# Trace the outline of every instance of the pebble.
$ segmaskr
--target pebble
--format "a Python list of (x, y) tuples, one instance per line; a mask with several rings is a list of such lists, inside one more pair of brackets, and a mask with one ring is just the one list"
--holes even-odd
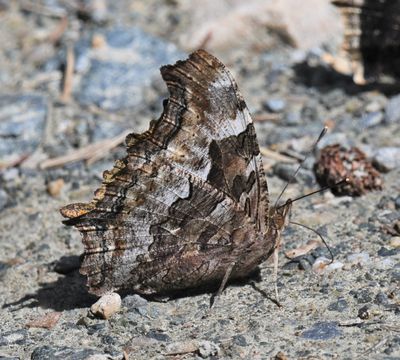
[(129, 309), (134, 309), (145, 306), (148, 304), (148, 301), (142, 297), (136, 294), (132, 295), (129, 295), (125, 297), (122, 301), (123, 306), (128, 308)]
[(198, 351), (199, 355), (203, 358), (208, 358), (212, 356), (217, 356), (220, 351), (219, 346), (216, 344), (212, 342), (205, 340), (199, 342), (199, 346)]
[(358, 311), (358, 317), (363, 320), (367, 320), (370, 316), (369, 309), (367, 306), (365, 306), (361, 307)]
[(312, 268), (315, 273), (322, 274), (328, 274), (336, 270), (343, 268), (344, 264), (338, 261), (333, 261), (335, 262), (331, 263), (331, 260), (323, 256), (322, 256), (318, 258), (317, 258), (314, 263), (312, 267)]
[(56, 197), (60, 195), (61, 191), (65, 184), (64, 180), (61, 178), (54, 180), (49, 182), (47, 185), (47, 191), (51, 196)]
[(348, 302), (343, 298), (339, 298), (338, 300), (328, 305), (328, 310), (333, 311), (342, 312), (348, 309)]
[(378, 255), (382, 257), (393, 256), (398, 254), (399, 252), (400, 254), (400, 249), (388, 249), (384, 247), (381, 247), (378, 251)]
[(337, 322), (332, 322), (329, 321), (325, 322), (319, 322), (315, 323), (313, 327), (310, 329), (303, 332), (301, 336), (303, 338), (313, 340), (328, 340), (336, 337), (341, 335), (342, 333), (338, 326)]
[(396, 249), (400, 248), (400, 236), (394, 236), (396, 237), (392, 237), (389, 244), (391, 245), (389, 246), (396, 248)]
[(368, 128), (373, 127), (378, 125), (382, 122), (384, 117), (383, 113), (379, 111), (377, 111), (373, 112), (367, 113), (363, 115), (360, 121), (360, 126), (365, 129), (366, 128)]
[(372, 302), (373, 298), (373, 296), (372, 292), (368, 289), (362, 289), (359, 291), (355, 290), (351, 290), (350, 293), (357, 301), (359, 303), (367, 303)]
[(104, 295), (95, 303), (91, 306), (90, 310), (96, 317), (104, 319), (109, 319), (113, 315), (119, 311), (121, 307), (121, 298), (119, 294), (115, 293), (110, 293)]
[(67, 347), (58, 347), (42, 346), (36, 348), (31, 355), (31, 360), (62, 360), (66, 359), (81, 360), (106, 360), (111, 358), (108, 355), (100, 353), (100, 352), (94, 349), (83, 349)]
[(14, 344), (20, 345), (24, 345), (26, 342), (28, 334), (27, 330), (23, 329), (19, 329), (21, 330), (9, 331), (0, 334), (0, 346), (6, 346)]
[(9, 198), (8, 194), (5, 190), (1, 189), (0, 190), (0, 210), (1, 212), (4, 208), (5, 209), (9, 202)]
[[(103, 34), (106, 44), (106, 52), (103, 45), (100, 49), (90, 48), (90, 41), (80, 47), (88, 47), (89, 51), (80, 50), (80, 53), (89, 58), (90, 65), (81, 82), (82, 86), (76, 91), (76, 98), (83, 105), (96, 105), (107, 111), (116, 111), (137, 106), (144, 102), (145, 88), (149, 88), (153, 79), (159, 75), (159, 69), (161, 65), (172, 63), (185, 56), (175, 46), (149, 34), (138, 28), (115, 28), (107, 31)], [(80, 62), (84, 62), (81, 58)]]
[(384, 121), (389, 124), (392, 123), (400, 122), (400, 94), (391, 98), (388, 102), (385, 109), (385, 117)]
[(400, 147), (385, 147), (378, 149), (375, 153), (373, 157), (373, 163), (380, 171), (384, 172), (388, 172), (400, 166)]
[(398, 196), (397, 196), (394, 202), (395, 203), (395, 207), (398, 211), (400, 208), (400, 195)]
[(36, 94), (25, 93), (27, 94), (11, 94), (0, 95), (0, 163), (5, 162), (5, 163), (17, 161), (24, 156), (30, 154), (34, 151), (41, 141), (45, 126), (48, 110), (47, 99), (43, 96)]
[(347, 262), (351, 265), (357, 265), (355, 264), (361, 265), (365, 265), (369, 263), (370, 263), (370, 257), (368, 253), (364, 252), (359, 252), (361, 253), (354, 253), (347, 256)]
[(387, 305), (389, 302), (388, 296), (384, 293), (382, 292), (380, 292), (375, 296), (374, 303), (382, 305)]
[(273, 99), (268, 99), (265, 103), (265, 108), (271, 112), (277, 113), (281, 112), (285, 109), (286, 105), (286, 104), (285, 100), (277, 98)]

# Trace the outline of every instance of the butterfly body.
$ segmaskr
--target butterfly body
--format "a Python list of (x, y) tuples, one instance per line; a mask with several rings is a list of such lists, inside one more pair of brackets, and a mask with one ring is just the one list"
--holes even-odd
[(230, 73), (220, 61), (202, 49), (190, 55), (189, 59), (160, 68), (171, 97), (164, 104), (164, 110), (159, 120), (151, 122), (149, 130), (141, 134), (131, 134), (126, 138), (128, 156), (116, 162), (113, 169), (104, 173), (103, 185), (95, 192), (95, 197), (90, 203), (69, 205), (61, 209), (62, 215), (68, 218), (64, 223), (75, 226), (82, 234), (85, 251), (81, 272), (88, 276), (89, 291), (99, 295), (109, 291), (125, 289), (145, 294), (164, 293), (221, 281), (229, 271), (229, 278), (245, 277), (275, 250), (284, 223), (277, 221), (283, 211), (270, 210), (268, 203), (268, 191), (254, 127), (246, 105)]

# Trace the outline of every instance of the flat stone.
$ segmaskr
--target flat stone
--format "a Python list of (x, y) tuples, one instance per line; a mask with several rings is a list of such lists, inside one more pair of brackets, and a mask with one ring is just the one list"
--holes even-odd
[(273, 99), (268, 99), (265, 103), (265, 105), (266, 109), (272, 112), (277, 113), (282, 112), (285, 108), (286, 104), (285, 100), (277, 98)]
[(81, 349), (66, 347), (59, 347), (41, 346), (34, 350), (31, 356), (31, 360), (62, 360), (66, 359), (81, 360), (97, 359), (98, 360), (103, 359), (105, 360), (110, 358), (94, 349)]
[(328, 340), (336, 337), (341, 335), (342, 333), (338, 327), (338, 326), (337, 322), (318, 322), (314, 324), (314, 325), (311, 329), (304, 331), (301, 336), (303, 338), (313, 340)]
[(400, 166), (400, 147), (384, 147), (377, 150), (374, 155), (373, 160), (374, 165), (382, 172), (388, 172)]
[(362, 128), (368, 128), (376, 126), (380, 124), (383, 120), (384, 116), (382, 112), (378, 111), (373, 111), (375, 112), (370, 112), (363, 115), (360, 121), (360, 124)]
[(0, 346), (4, 346), (16, 344), (21, 345), (25, 344), (28, 334), (27, 330), (23, 329), (19, 329), (21, 330), (9, 331), (0, 334)]
[(28, 94), (4, 95), (0, 95), (0, 164), (18, 161), (21, 157), (26, 156), (32, 153), (40, 143), (45, 126), (48, 109), (46, 97), (40, 95), (27, 93)]
[(142, 103), (145, 89), (150, 87), (155, 77), (160, 77), (159, 70), (161, 65), (172, 63), (185, 56), (175, 46), (145, 32), (138, 28), (116, 28), (102, 33), (105, 42), (104, 46), (97, 48), (90, 48), (90, 42), (86, 41), (81, 46), (79, 52), (85, 56), (89, 64), (81, 82), (81, 86), (75, 94), (78, 101), (83, 105), (96, 105), (108, 111), (116, 111), (137, 106)]
[(400, 121), (400, 94), (391, 98), (388, 102), (385, 109), (385, 117), (384, 119), (385, 123), (395, 123)]
[(328, 306), (328, 310), (333, 311), (342, 312), (348, 309), (348, 302), (343, 298), (339, 298), (337, 301), (332, 303)]

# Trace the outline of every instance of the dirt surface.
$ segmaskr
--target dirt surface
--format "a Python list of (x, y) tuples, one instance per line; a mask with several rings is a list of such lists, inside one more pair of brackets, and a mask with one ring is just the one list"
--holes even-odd
[[(83, 160), (50, 166), (48, 160), (62, 156), (93, 143), (110, 144), (107, 140), (130, 130), (140, 132), (146, 129), (150, 120), (159, 116), (167, 90), (158, 72), (159, 66), (185, 57), (189, 49), (183, 42), (196, 9), (185, 1), (42, 1), (0, 1), (0, 301), (0, 357), (10, 359), (185, 359), (200, 358), (223, 359), (286, 359), (355, 358), (400, 359), (400, 114), (400, 99), (395, 88), (387, 89), (377, 85), (355, 86), (351, 78), (335, 73), (324, 61), (325, 50), (334, 53), (333, 43), (339, 43), (340, 39), (306, 50), (296, 49), (288, 33), (266, 25), (256, 37), (264, 36), (266, 40), (253, 46), (215, 49), (221, 59), (232, 71), (254, 118), (259, 142), (263, 150), (271, 202), (275, 200), (296, 167), (297, 159), (305, 155), (325, 124), (331, 129), (318, 148), (334, 143), (361, 148), (381, 172), (384, 189), (356, 197), (334, 197), (329, 191), (295, 202), (291, 220), (317, 230), (325, 238), (335, 256), (334, 264), (324, 266), (323, 257), (330, 257), (323, 245), (290, 261), (283, 253), (320, 238), (312, 231), (293, 224), (286, 230), (279, 263), (278, 284), (281, 308), (274, 303), (273, 269), (270, 262), (262, 263), (258, 276), (229, 286), (209, 312), (210, 291), (206, 289), (187, 293), (177, 299), (145, 299), (133, 294), (123, 294), (121, 310), (107, 320), (95, 318), (88, 311), (97, 298), (87, 293), (85, 279), (78, 271), (82, 246), (78, 232), (62, 225), (58, 208), (69, 203), (89, 200), (100, 182), (102, 172), (125, 153), (124, 145), (111, 146), (96, 157), (92, 150)], [(318, 188), (312, 169), (316, 156), (313, 152), (283, 198), (294, 198)]]

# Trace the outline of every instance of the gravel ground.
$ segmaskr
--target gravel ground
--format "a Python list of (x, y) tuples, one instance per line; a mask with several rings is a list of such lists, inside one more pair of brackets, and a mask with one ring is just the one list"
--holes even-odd
[[(395, 90), (376, 86), (360, 87), (353, 84), (351, 78), (335, 73), (323, 61), (324, 46), (310, 50), (295, 49), (282, 39), (269, 42), (269, 48), (240, 49), (220, 56), (231, 69), (254, 117), (260, 146), (295, 156), (304, 156), (325, 123), (332, 129), (318, 147), (335, 143), (362, 148), (382, 173), (383, 189), (358, 197), (335, 197), (329, 192), (311, 196), (295, 204), (291, 219), (319, 231), (325, 237), (335, 256), (335, 264), (324, 268), (317, 265), (328, 250), (320, 246), (305, 255), (289, 260), (283, 255), (286, 250), (298, 248), (316, 237), (315, 233), (293, 225), (286, 230), (280, 259), (278, 287), (282, 308), (274, 303), (273, 269), (269, 262), (262, 264), (259, 273), (247, 281), (231, 284), (209, 312), (210, 293), (205, 288), (174, 299), (149, 300), (132, 294), (122, 296), (122, 309), (108, 320), (97, 319), (88, 312), (97, 298), (87, 293), (84, 276), (79, 275), (79, 257), (83, 250), (78, 231), (62, 226), (58, 208), (71, 202), (89, 200), (100, 181), (102, 172), (126, 151), (121, 144), (93, 164), (81, 161), (45, 168), (46, 160), (69, 153), (78, 148), (116, 136), (131, 128), (138, 132), (146, 129), (150, 120), (159, 116), (166, 91), (158, 72), (159, 66), (185, 57), (186, 50), (179, 41), (187, 26), (187, 4), (181, 8), (179, 1), (124, 1), (111, 4), (105, 13), (100, 5), (89, 11), (75, 4), (102, 4), (98, 1), (0, 2), (0, 282), (0, 359), (190, 359), (195, 358), (226, 359), (286, 359), (355, 358), (400, 359), (400, 98)], [(296, 165), (265, 156), (265, 163), (271, 199), (275, 199)], [(290, 185), (284, 197), (293, 198), (318, 188), (312, 169), (315, 158), (312, 154), (294, 184)], [(71, 63), (70, 54), (74, 54), (73, 87), (65, 86), (63, 77)]]

